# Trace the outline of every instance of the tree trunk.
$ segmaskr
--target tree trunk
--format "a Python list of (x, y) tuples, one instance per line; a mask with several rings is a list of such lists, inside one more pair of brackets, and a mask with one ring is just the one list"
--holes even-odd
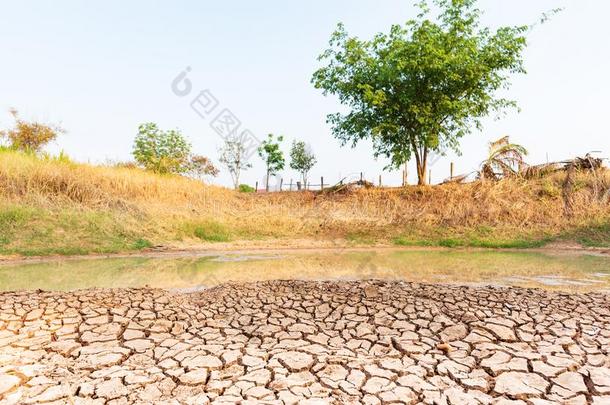
[(235, 190), (238, 190), (239, 188), (239, 174), (237, 171), (234, 175), (234, 186)]
[(422, 162), (417, 164), (418, 185), (426, 185), (427, 183), (427, 175), (426, 177), (427, 169), (427, 163), (428, 162), (424, 161)]
[(269, 169), (267, 169), (266, 180), (266, 192), (269, 192), (269, 177), (270, 173)]
[(418, 185), (427, 185), (427, 168), (428, 148), (424, 147), (422, 151), (421, 151), (414, 147), (415, 151), (416, 163), (417, 167)]

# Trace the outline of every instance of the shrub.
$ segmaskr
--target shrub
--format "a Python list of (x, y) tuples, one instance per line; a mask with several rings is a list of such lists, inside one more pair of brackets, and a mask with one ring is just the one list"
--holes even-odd
[(141, 250), (149, 248), (150, 248), (154, 245), (148, 240), (143, 238), (139, 238), (134, 242), (133, 247), (134, 250)]
[(202, 180), (208, 176), (216, 177), (219, 173), (219, 171), (207, 157), (198, 155), (192, 155), (189, 160), (188, 167), (188, 174), (192, 177)]
[(538, 193), (538, 195), (542, 198), (559, 198), (561, 195), (561, 189), (551, 182), (547, 180), (542, 184)]
[(195, 227), (193, 231), (194, 236), (202, 240), (210, 242), (228, 242), (230, 239), (229, 234), (226, 228), (222, 225), (218, 223), (212, 222), (202, 224)]
[(250, 186), (246, 184), (240, 184), (238, 187), (238, 191), (244, 193), (252, 193), (256, 191), (255, 188)]
[(73, 165), (77, 164), (69, 157), (69, 156), (66, 152), (62, 150), (57, 156), (46, 153), (43, 153), (40, 157), (44, 160), (50, 162), (54, 162)]
[(137, 164), (135, 162), (129, 161), (121, 161), (117, 162), (111, 162), (109, 165), (112, 167), (128, 169), (134, 169), (138, 168)]
[(43, 146), (56, 139), (58, 135), (65, 132), (63, 129), (58, 126), (33, 122), (28, 122), (20, 118), (17, 110), (11, 108), (10, 112), (15, 121), (15, 126), (11, 129), (0, 131), (0, 136), (7, 139), (11, 148), (22, 151), (31, 152), (39, 152)]

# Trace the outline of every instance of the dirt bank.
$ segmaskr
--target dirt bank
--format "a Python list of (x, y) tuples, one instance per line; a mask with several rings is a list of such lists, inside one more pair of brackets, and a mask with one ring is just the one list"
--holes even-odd
[(170, 248), (199, 243), (240, 245), (257, 244), (280, 246), (299, 244), (302, 240), (330, 242), (341, 240), (343, 244), (373, 245), (379, 243), (413, 246), (516, 248), (540, 247), (550, 242), (574, 241), (585, 246), (610, 248), (610, 170), (579, 173), (573, 180), (576, 186), (568, 193), (562, 190), (567, 178), (564, 173), (533, 180), (507, 179), (502, 181), (391, 188), (355, 189), (345, 193), (313, 192), (240, 193), (177, 176), (158, 175), (142, 170), (62, 162), (14, 152), (0, 152), (0, 254), (31, 256), (59, 255), (68, 256), (93, 253), (120, 253), (137, 251), (160, 245)]

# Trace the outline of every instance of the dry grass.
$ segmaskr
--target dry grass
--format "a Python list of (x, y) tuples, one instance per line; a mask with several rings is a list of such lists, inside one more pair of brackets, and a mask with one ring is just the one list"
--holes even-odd
[(489, 182), (395, 189), (364, 189), (345, 194), (295, 193), (242, 194), (177, 176), (160, 176), (137, 169), (93, 166), (2, 151), (0, 155), (0, 252), (34, 254), (125, 250), (180, 240), (228, 241), (241, 239), (314, 237), (333, 238), (340, 237), (355, 241), (392, 240), (405, 244), (517, 246), (539, 243), (559, 237), (572, 236), (601, 246), (610, 244), (610, 172), (604, 171), (576, 174), (570, 199), (571, 215), (566, 215), (562, 188), (566, 174), (560, 173), (542, 179), (526, 181), (517, 179)]

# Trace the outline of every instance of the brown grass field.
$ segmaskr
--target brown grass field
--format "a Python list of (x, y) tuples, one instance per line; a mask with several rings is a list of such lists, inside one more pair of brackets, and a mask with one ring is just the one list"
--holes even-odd
[(19, 255), (79, 254), (117, 252), (148, 248), (155, 245), (174, 246), (201, 246), (222, 242), (254, 241), (270, 246), (290, 239), (341, 240), (354, 245), (387, 244), (441, 246), (512, 247), (538, 247), (553, 241), (575, 242), (588, 246), (610, 247), (610, 171), (605, 169), (595, 172), (577, 173), (569, 193), (564, 186), (566, 174), (560, 173), (537, 180), (510, 179), (462, 184), (361, 189), (343, 193), (319, 192), (241, 193), (178, 176), (161, 176), (138, 169), (80, 164), (64, 159), (44, 158), (0, 150), (0, 255)]

